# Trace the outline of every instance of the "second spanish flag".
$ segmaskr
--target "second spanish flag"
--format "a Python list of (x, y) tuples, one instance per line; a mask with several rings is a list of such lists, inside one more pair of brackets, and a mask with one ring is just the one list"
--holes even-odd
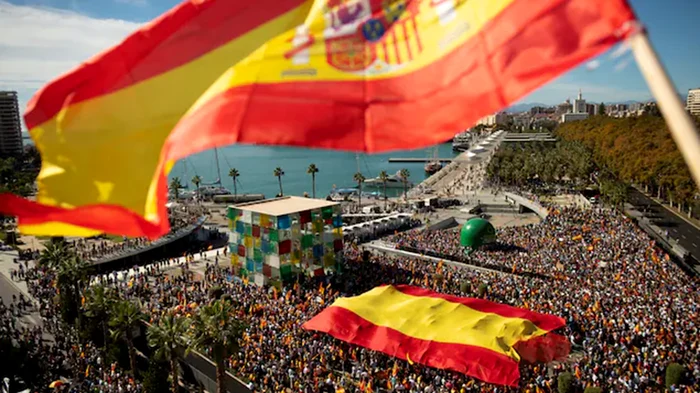
[(433, 367), (452, 370), (492, 383), (514, 386), (518, 385), (520, 356), (514, 347), (518, 344), (544, 335), (565, 325), (563, 318), (495, 303), (481, 299), (465, 298), (441, 294), (413, 286), (399, 285), (378, 287), (359, 296), (338, 299), (329, 307), (303, 325), (305, 329), (325, 332), (339, 339), (399, 358)]

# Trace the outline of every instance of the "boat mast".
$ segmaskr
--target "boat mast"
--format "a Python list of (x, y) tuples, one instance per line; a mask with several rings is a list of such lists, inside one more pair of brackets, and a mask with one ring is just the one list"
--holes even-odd
[(221, 186), (221, 176), (219, 163), (218, 152), (218, 148), (214, 148), (215, 162), (216, 160), (217, 175), (218, 177), (215, 183)]

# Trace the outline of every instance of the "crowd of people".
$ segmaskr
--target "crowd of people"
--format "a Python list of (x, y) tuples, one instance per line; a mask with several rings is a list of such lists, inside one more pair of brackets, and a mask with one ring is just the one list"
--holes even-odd
[[(79, 340), (77, 331), (72, 327), (61, 322), (59, 310), (55, 303), (57, 292), (55, 284), (56, 276), (50, 269), (31, 267), (24, 274), (32, 300), (21, 294), (17, 298), (15, 294), (7, 307), (0, 298), (0, 341), (4, 340), (5, 348), (14, 347), (18, 352), (15, 357), (8, 360), (16, 364), (21, 363), (24, 370), (19, 370), (20, 375), (25, 374), (24, 381), (47, 390), (49, 386), (56, 386), (51, 390), (69, 393), (141, 393), (143, 389), (141, 384), (131, 376), (118, 369), (116, 362), (108, 363), (105, 359), (104, 352), (99, 350), (95, 345)], [(41, 316), (41, 324), (33, 324), (21, 318), (35, 311)], [(11, 389), (16, 389), (16, 380), (10, 384)], [(1, 371), (9, 371), (5, 368)]]
[[(132, 275), (108, 275), (95, 279), (114, 288), (122, 297), (140, 300), (145, 312), (155, 320), (166, 310), (174, 310), (186, 317), (209, 299), (209, 289), (219, 287), (232, 298), (238, 316), (247, 326), (239, 353), (227, 360), (231, 370), (257, 392), (456, 392), (505, 393), (509, 392), (556, 393), (558, 373), (569, 370), (582, 386), (597, 386), (609, 392), (661, 392), (667, 365), (676, 361), (688, 369), (684, 386), (674, 386), (675, 391), (688, 393), (700, 390), (700, 296), (698, 279), (686, 276), (636, 225), (615, 211), (563, 209), (554, 212), (540, 224), (499, 230), (498, 241), (504, 246), (475, 251), (469, 258), (497, 266), (507, 266), (514, 274), (487, 272), (405, 257), (375, 254), (366, 262), (359, 247), (347, 245), (343, 273), (313, 278), (303, 276), (281, 288), (257, 286), (235, 277), (235, 269), (224, 265), (222, 259), (210, 260), (204, 269), (194, 269), (191, 258), (174, 266), (172, 261), (160, 262)], [(521, 384), (517, 389), (487, 384), (458, 373), (420, 366), (342, 342), (322, 333), (306, 331), (300, 326), (341, 296), (354, 296), (381, 284), (412, 284), (455, 295), (478, 297), (564, 317), (568, 324), (561, 332), (573, 343), (574, 355), (564, 362), (551, 364), (521, 364)], [(455, 231), (426, 232), (416, 231), (391, 237), (396, 243), (409, 242), (414, 247), (452, 253), (461, 252)], [(81, 349), (85, 359), (69, 366), (75, 372), (91, 365), (86, 382), (99, 386), (115, 373), (123, 391), (138, 391), (137, 383), (105, 364), (88, 349)], [(33, 268), (26, 274), (35, 297), (41, 300), (42, 314), (51, 321), (57, 318), (48, 311), (53, 294), (51, 272)], [(58, 330), (61, 324), (50, 322), (45, 328), (68, 342), (59, 348), (74, 360), (76, 351), (70, 351), (72, 333)], [(163, 274), (170, 269), (179, 269), (178, 274)], [(520, 272), (537, 272), (537, 276), (525, 276)]]

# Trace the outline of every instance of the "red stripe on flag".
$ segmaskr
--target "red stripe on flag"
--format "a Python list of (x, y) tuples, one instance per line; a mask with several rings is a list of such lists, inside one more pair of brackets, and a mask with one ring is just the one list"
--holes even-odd
[(423, 50), (420, 36), (417, 25), (416, 19), (417, 18), (414, 17), (410, 18), (412, 24), (412, 28), (417, 44), (419, 54)]
[[(108, 94), (143, 81), (189, 62), (229, 42), (264, 23), (301, 5), (306, 0), (258, 0), (254, 2), (222, 0), (206, 0), (202, 1), (185, 1), (133, 33), (118, 45), (96, 56), (42, 88), (29, 102), (25, 116), (26, 126), (30, 129), (54, 117), (64, 106), (81, 102), (99, 96)], [(220, 64), (220, 71), (211, 73), (212, 84), (231, 64)]]
[(438, 61), (418, 71), (399, 77), (357, 82), (296, 82), (238, 87), (221, 93), (180, 122), (166, 143), (174, 150), (165, 157), (177, 159), (212, 147), (234, 143), (252, 143), (314, 147), (372, 152), (418, 148), (442, 142), (452, 137), (455, 130), (466, 128), (488, 113), (493, 113), (586, 59), (602, 52), (632, 33), (632, 27), (629, 23), (634, 17), (624, 0), (581, 0), (532, 2), (517, 0), (485, 26), (482, 32)]
[(458, 303), (478, 311), (497, 314), (504, 317), (513, 318), (520, 318), (528, 320), (532, 322), (541, 329), (547, 331), (553, 331), (566, 325), (565, 320), (557, 316), (539, 313), (527, 309), (514, 307), (481, 299), (460, 297), (446, 294), (437, 293), (427, 289), (408, 285), (395, 285), (394, 287), (399, 291), (405, 294), (413, 296), (422, 297), (440, 298), (454, 303)]
[(492, 383), (513, 386), (518, 386), (519, 374), (518, 363), (509, 357), (478, 346), (428, 341), (408, 336), (394, 329), (375, 325), (359, 316), (351, 311), (341, 307), (331, 306), (304, 324), (303, 329), (325, 332), (338, 339), (384, 353), (391, 356), (406, 360), (408, 355), (411, 361), (432, 367), (456, 371)]
[(88, 205), (70, 209), (45, 205), (8, 193), (0, 194), (0, 204), (3, 214), (19, 216), (19, 225), (34, 225), (52, 222), (60, 222), (109, 233), (134, 237), (145, 236), (154, 239), (167, 233), (169, 229), (168, 219), (164, 219), (160, 226), (146, 220), (141, 216), (121, 206), (116, 205), (100, 204)]
[(392, 38), (392, 42), (397, 64), (401, 64), (402, 62), (399, 47), (399, 43), (397, 38), (396, 29), (396, 25), (394, 25), (391, 29), (390, 33)]
[(405, 40), (405, 44), (408, 55), (408, 59), (412, 61), (413, 57), (412, 51), (410, 45), (410, 40), (407, 27), (405, 26), (409, 23), (410, 19), (404, 20), (401, 24), (403, 31)]

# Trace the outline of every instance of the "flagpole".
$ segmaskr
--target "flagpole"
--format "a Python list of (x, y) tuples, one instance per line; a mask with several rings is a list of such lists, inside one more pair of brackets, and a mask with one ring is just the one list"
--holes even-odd
[(651, 44), (645, 31), (641, 31), (628, 39), (639, 67), (669, 127), (671, 135), (690, 170), (691, 174), (695, 181), (696, 187), (700, 187), (700, 136), (692, 119), (686, 111), (674, 86)]

